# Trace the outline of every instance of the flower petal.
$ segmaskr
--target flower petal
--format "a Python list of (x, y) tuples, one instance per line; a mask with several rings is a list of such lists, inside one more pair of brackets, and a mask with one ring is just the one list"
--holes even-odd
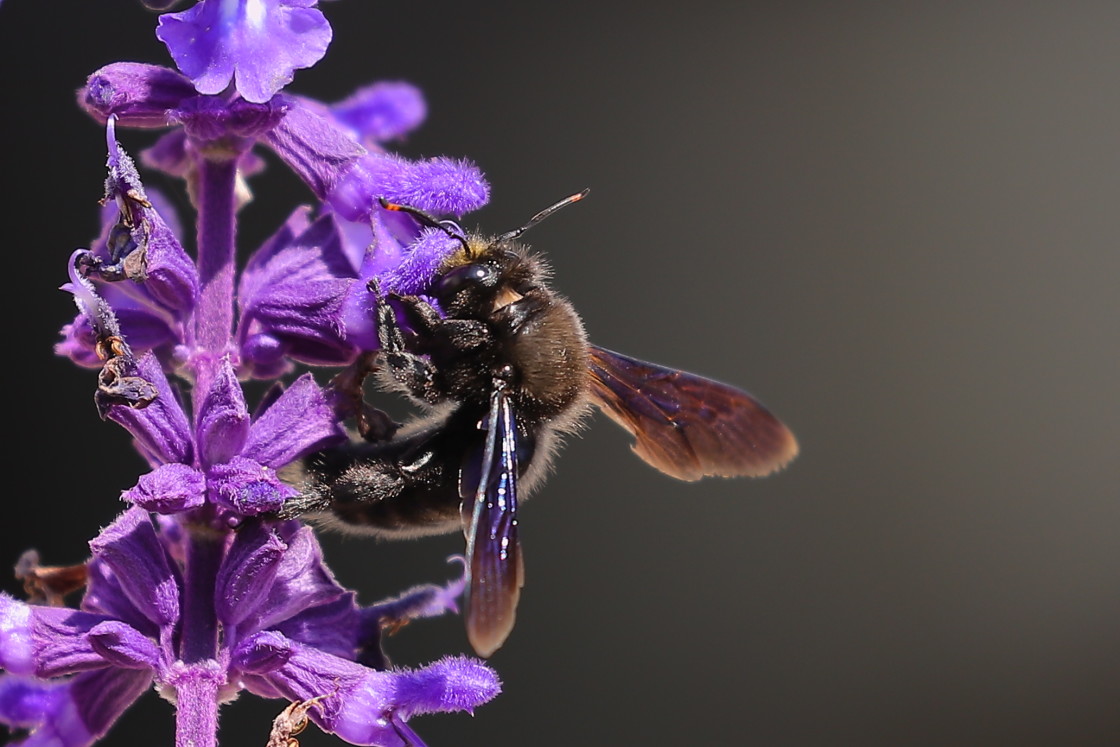
[(346, 434), (339, 425), (337, 417), (324, 392), (308, 373), (294, 382), (253, 424), (242, 454), (276, 470), (302, 456), (346, 439)]
[(324, 55), (332, 35), (330, 27), (322, 13), (307, 0), (241, 0), (234, 2), (204, 0), (188, 10), (160, 16), (157, 37), (166, 44), (177, 65), (194, 83), (199, 92), (209, 94), (221, 93), (234, 77), (237, 91), (249, 102), (265, 102), (293, 79), (295, 70), (312, 66)]
[(365, 149), (331, 118), (318, 113), (296, 101), (279, 124), (265, 135), (262, 141), (269, 147), (304, 181), (318, 198), (323, 199), (329, 194), (354, 163), (366, 153)]
[(212, 466), (208, 472), (210, 493), (212, 500), (245, 516), (253, 516), (276, 511), (288, 500), (297, 496), (298, 491), (279, 480), (275, 471), (253, 460), (235, 456), (227, 462)]
[(266, 598), (274, 580), (282, 557), (288, 547), (270, 527), (260, 522), (247, 522), (239, 529), (218, 573), (215, 591), (215, 607), (218, 618), (225, 626), (232, 628), (257, 611), (262, 601)]
[(440, 157), (422, 161), (410, 161), (395, 155), (370, 153), (355, 164), (327, 197), (333, 208), (346, 219), (354, 221), (368, 219), (379, 198), (438, 214), (462, 215), (485, 205), (489, 196), (489, 186), (476, 166), (468, 161)]
[(155, 356), (148, 352), (138, 362), (140, 376), (155, 385), (158, 395), (156, 400), (143, 409), (115, 406), (109, 409), (108, 418), (125, 427), (136, 439), (146, 453), (163, 463), (179, 462), (188, 464), (192, 462), (194, 451), (190, 424)]
[(125, 512), (89, 544), (95, 559), (110, 566), (122, 592), (143, 616), (167, 630), (179, 620), (181, 581), (158, 537), (146, 511), (134, 507)]

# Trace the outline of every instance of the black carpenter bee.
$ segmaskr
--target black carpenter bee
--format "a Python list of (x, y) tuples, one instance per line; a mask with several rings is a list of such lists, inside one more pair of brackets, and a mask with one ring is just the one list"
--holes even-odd
[[(409, 213), (424, 225), (440, 228), (463, 245), (439, 268), (430, 291), (441, 310), (417, 296), (382, 295), (372, 283), (381, 349), (372, 360), (386, 383), (438, 409), (397, 431), (386, 415), (360, 404), (359, 430), (367, 439), (311, 456), (304, 462), (303, 494), (284, 509), (287, 516), (318, 512), (335, 526), (386, 536), (415, 536), (463, 530), (467, 539), (468, 600), (466, 621), (469, 640), (479, 655), (488, 656), (500, 647), (511, 630), (524, 575), (518, 535), (518, 503), (541, 481), (560, 438), (574, 431), (593, 404), (635, 436), (635, 453), (662, 472), (689, 482), (705, 476), (762, 476), (786, 465), (799, 450), (793, 434), (757, 400), (739, 389), (691, 374), (643, 362), (588, 343), (580, 319), (569, 302), (547, 286), (548, 269), (516, 239), (534, 224), (587, 194), (586, 189), (537, 214), (525, 226), (491, 239), (465, 234), (452, 223), (438, 220), (414, 208), (382, 202), (383, 208)], [(359, 399), (365, 371), (340, 377)]]

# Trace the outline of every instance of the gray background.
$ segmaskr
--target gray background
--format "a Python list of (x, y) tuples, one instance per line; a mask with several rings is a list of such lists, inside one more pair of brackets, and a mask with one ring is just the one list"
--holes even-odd
[[(1120, 7), (1115, 2), (789, 3), (422, 3), (351, 1), (322, 4), (337, 32), (325, 62), (297, 76), (295, 90), (334, 100), (372, 78), (407, 78), (426, 89), (431, 117), (403, 151), (472, 157), (492, 180), (493, 205), (466, 220), (493, 232), (511, 228), (560, 196), (589, 185), (592, 197), (530, 234), (555, 265), (556, 283), (581, 310), (593, 339), (606, 346), (745, 386), (766, 401), (798, 433), (804, 453), (788, 471), (767, 480), (678, 484), (629, 455), (626, 436), (603, 418), (564, 451), (555, 476), (522, 513), (528, 580), (515, 633), (493, 660), (508, 692), (475, 716), (426, 717), (413, 723), (432, 745), (1088, 745), (1120, 742), (1120, 470), (1119, 303), (1120, 165)], [(71, 93), (94, 68), (118, 58), (167, 61), (151, 34), (154, 19), (128, 2), (6, 0), (0, 10), (4, 148), (8, 428), (14, 434), (0, 566), (34, 543), (51, 562), (79, 561), (86, 541), (120, 509), (116, 496), (141, 469), (120, 428), (98, 422), (90, 401), (94, 375), (52, 357), (49, 344), (72, 311), (59, 286), (69, 252), (93, 236), (104, 158), (102, 132), (74, 109)], [(328, 559), (366, 601), (449, 574), (442, 559), (462, 546), (448, 536), (404, 545), (328, 539)], [(274, 162), (245, 213), (240, 245), (251, 249), (307, 192)], [(390, 642), (397, 662), (414, 665), (467, 647), (459, 619), (413, 624)], [(150, 694), (119, 723), (107, 744), (170, 744), (170, 708)], [(223, 711), (223, 744), (263, 744), (276, 705), (247, 696)], [(146, 133), (122, 133), (134, 153), (151, 140)], [(334, 743), (309, 731), (305, 746)]]

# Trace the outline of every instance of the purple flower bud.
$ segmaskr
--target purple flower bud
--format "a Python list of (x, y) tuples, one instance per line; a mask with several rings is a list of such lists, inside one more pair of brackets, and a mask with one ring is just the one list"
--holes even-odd
[(104, 123), (110, 115), (116, 115), (123, 126), (142, 128), (163, 127), (170, 125), (167, 113), (187, 97), (197, 95), (191, 81), (171, 69), (155, 65), (127, 62), (119, 62), (105, 66), (89, 76), (85, 86), (78, 91), (78, 104), (99, 122)]
[(253, 460), (235, 455), (229, 462), (213, 465), (208, 472), (211, 498), (217, 503), (245, 516), (252, 516), (276, 511), (288, 500), (297, 496), (298, 491), (280, 481), (273, 470)]
[(266, 631), (250, 637), (240, 643), (232, 655), (232, 666), (248, 674), (267, 674), (276, 670), (287, 664), (292, 655), (290, 641), (284, 636), (276, 632)]
[(262, 524), (254, 522), (246, 525), (237, 534), (217, 577), (215, 594), (217, 615), (224, 625), (234, 627), (260, 607), (261, 602), (265, 599), (275, 578), (281, 558), (287, 546), (276, 534)]
[(465, 160), (438, 158), (414, 162), (389, 154), (369, 154), (355, 164), (326, 196), (333, 208), (346, 219), (356, 221), (367, 219), (380, 198), (437, 214), (448, 214), (459, 216), (485, 205), (489, 196), (489, 187), (476, 166)]
[(124, 595), (148, 619), (161, 626), (169, 626), (178, 620), (180, 611), (180, 592), (181, 582), (145, 511), (135, 508), (127, 511), (89, 544), (94, 558), (107, 564), (112, 570)]
[(88, 634), (89, 643), (93, 650), (115, 667), (129, 669), (154, 670), (160, 665), (160, 652), (158, 647), (149, 639), (133, 628), (121, 622), (109, 620), (100, 623), (92, 628)]
[(382, 143), (401, 138), (424, 122), (427, 112), (426, 102), (420, 90), (410, 84), (402, 82), (379, 82), (359, 89), (346, 99), (330, 107), (339, 122), (350, 130), (360, 142), (367, 144)]
[(227, 358), (223, 358), (217, 367), (217, 373), (203, 399), (199, 409), (196, 433), (201, 452), (200, 457), (205, 466), (227, 462), (240, 452), (249, 434), (250, 418), (241, 387)]
[(186, 464), (172, 463), (160, 466), (151, 472), (141, 476), (136, 486), (124, 492), (121, 498), (148, 511), (163, 514), (173, 514), (200, 507), (204, 504), (206, 491), (206, 478), (204, 474)]
[(135, 438), (144, 454), (157, 463), (192, 463), (194, 451), (191, 426), (157, 360), (150, 353), (139, 360), (140, 375), (154, 384), (158, 393), (157, 399), (147, 407), (141, 410), (118, 406), (110, 409), (109, 418), (125, 427)]

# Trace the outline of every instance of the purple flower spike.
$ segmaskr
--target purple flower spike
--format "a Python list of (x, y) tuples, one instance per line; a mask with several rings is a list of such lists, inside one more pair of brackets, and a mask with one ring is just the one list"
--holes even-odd
[[(244, 691), (289, 702), (290, 725), (272, 734), (278, 741), (305, 716), (352, 744), (424, 747), (408, 721), (424, 713), (473, 710), (501, 689), (496, 674), (480, 661), (455, 656), (413, 669), (394, 669), (382, 647), (382, 632), (412, 620), (457, 612), (466, 576), (366, 607), (332, 575), (312, 527), (280, 518), (302, 490), (293, 464), (348, 440), (342, 422), (358, 405), (345, 386), (378, 346), (376, 292), (431, 296), (433, 280), (460, 242), (404, 213), (384, 210), (382, 199), (455, 218), (486, 203), (490, 187), (474, 163), (448, 158), (413, 161), (386, 152), (386, 144), (411, 132), (427, 116), (424, 98), (414, 86), (396, 81), (368, 85), (334, 106), (281, 91), (298, 70), (319, 60), (332, 38), (316, 0), (200, 0), (182, 12), (161, 16), (157, 33), (182, 71), (139, 63), (114, 62), (93, 73), (78, 94), (79, 105), (105, 128), (108, 157), (100, 236), (70, 257), (66, 286), (79, 309), (55, 350), (98, 371), (95, 401), (99, 414), (125, 428), (151, 469), (120, 495), (129, 507), (91, 542), (88, 562), (49, 570), (65, 572), (68, 585), (42, 583), (55, 607), (0, 597), (0, 725), (18, 730), (23, 747), (85, 747), (100, 739), (140, 693), (153, 688), (176, 707), (176, 747), (217, 747), (218, 708)], [(313, 204), (297, 208), (244, 265), (237, 260), (238, 210), (250, 196), (249, 178), (264, 168), (258, 144), (270, 149), (308, 186)], [(196, 224), (180, 227), (172, 202), (145, 188), (137, 167), (116, 138), (123, 128), (167, 128), (140, 162), (185, 181)], [(296, 364), (349, 367), (324, 388), (311, 374), (288, 376)], [(274, 379), (263, 395), (241, 386), (247, 379)], [(78, 608), (60, 606), (85, 581)], [(175, 0), (142, 0), (153, 9), (167, 10)]]
[(218, 94), (225, 90), (232, 80), (238, 93), (249, 102), (264, 103), (293, 79), (295, 70), (312, 66), (324, 55), (332, 35), (331, 28), (322, 13), (314, 7), (316, 0), (203, 0), (186, 11), (160, 16), (157, 37), (164, 42), (180, 70), (193, 81), (196, 89), (202, 94)]

